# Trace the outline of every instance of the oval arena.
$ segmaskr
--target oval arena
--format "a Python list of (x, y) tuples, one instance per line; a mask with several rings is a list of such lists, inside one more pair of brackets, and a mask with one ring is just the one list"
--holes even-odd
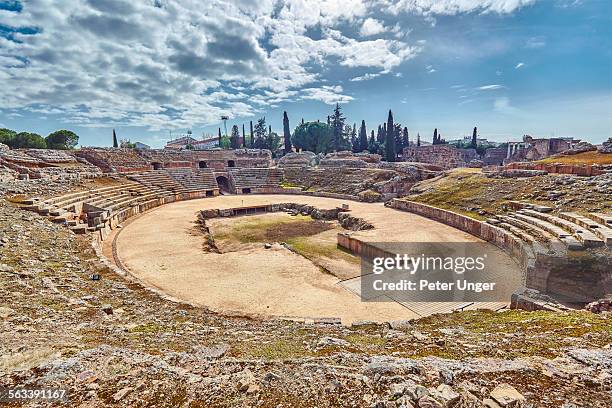
[[(298, 155), (275, 165), (269, 151), (252, 149), (228, 151), (183, 151), (108, 149), (91, 148), (30, 160), (28, 170), (31, 178), (68, 165), (72, 175), (91, 179), (90, 185), (57, 197), (32, 197), (23, 201), (27, 208), (48, 216), (79, 234), (90, 234), (95, 247), (124, 274), (173, 299), (227, 314), (310, 320), (327, 319), (348, 323), (360, 320), (384, 321), (415, 318), (432, 314), (480, 308), (499, 309), (509, 306), (512, 293), (521, 285), (545, 292), (550, 288), (565, 290), (565, 276), (538, 269), (531, 247), (534, 242), (532, 225), (549, 228), (551, 243), (578, 250), (597, 244), (602, 239), (583, 233), (554, 235), (553, 223), (573, 228), (571, 217), (564, 220), (526, 208), (492, 222), (479, 220), (438, 208), (400, 198), (417, 182), (441, 174), (435, 166), (418, 163), (383, 163), (372, 158), (335, 153), (327, 156), (314, 166)], [(376, 246), (381, 242), (394, 243), (441, 242), (450, 243), (483, 243), (498, 260), (493, 278), (507, 295), (495, 302), (437, 301), (418, 299), (407, 301), (374, 297), (360, 293), (360, 255), (381, 249)], [(581, 286), (586, 294), (597, 288), (597, 280)], [(15, 163), (26, 163), (20, 156)]]

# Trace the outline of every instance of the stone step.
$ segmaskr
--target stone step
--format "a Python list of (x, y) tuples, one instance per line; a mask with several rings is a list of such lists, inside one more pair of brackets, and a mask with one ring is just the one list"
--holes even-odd
[(508, 216), (515, 218), (536, 226), (547, 231), (552, 234), (567, 246), (570, 250), (579, 250), (584, 248), (583, 244), (581, 243), (569, 233), (557, 226), (551, 223), (529, 215), (520, 213), (514, 213)]
[(502, 222), (498, 224), (498, 226), (508, 231), (513, 235), (517, 237), (521, 240), (528, 243), (532, 243), (536, 241), (535, 237), (532, 236), (525, 231), (521, 229), (517, 228), (511, 224)]
[(507, 216), (498, 216), (499, 219), (516, 227), (527, 231), (531, 235), (537, 238), (538, 241), (558, 241), (558, 238), (549, 232), (539, 227), (521, 220)]
[(589, 230), (579, 225), (572, 222), (553, 215), (540, 213), (532, 210), (525, 209), (520, 211), (521, 212), (543, 220), (553, 224), (569, 232), (587, 247), (597, 247), (605, 245), (602, 239), (601, 239)]
[(78, 225), (70, 227), (70, 230), (77, 234), (85, 234), (87, 231), (87, 225), (83, 224), (78, 224)]
[(534, 204), (529, 203), (521, 201), (510, 201), (507, 203), (511, 206), (510, 207), (516, 210), (525, 209), (531, 209), (539, 212), (546, 213), (550, 212), (554, 209), (551, 207)]
[(571, 221), (588, 229), (604, 242), (607, 247), (612, 247), (612, 229), (605, 224), (598, 223), (590, 218), (574, 213), (566, 212), (564, 213), (560, 213), (559, 216), (569, 221)]
[(597, 213), (589, 213), (588, 216), (597, 222), (605, 225), (612, 226), (612, 216), (611, 214)]

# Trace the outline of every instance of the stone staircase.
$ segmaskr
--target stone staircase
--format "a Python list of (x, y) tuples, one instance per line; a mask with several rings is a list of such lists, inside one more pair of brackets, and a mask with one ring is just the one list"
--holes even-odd
[(279, 187), (283, 179), (283, 172), (281, 169), (269, 168), (238, 168), (230, 170), (230, 175), (237, 190), (247, 188), (256, 188)]
[(486, 221), (497, 226), (526, 242), (531, 243), (537, 242), (544, 243), (561, 243), (571, 250), (579, 250), (604, 247), (612, 248), (612, 224), (606, 221), (612, 221), (612, 216), (604, 214), (590, 214), (583, 215), (571, 212), (552, 213), (549, 207), (531, 205), (527, 203), (514, 202), (511, 206), (517, 210), (507, 215), (498, 215)]
[(190, 190), (174, 178), (173, 178), (167, 170), (151, 170), (153, 171), (142, 172), (129, 174), (128, 178), (129, 178), (151, 188), (157, 189), (161, 192), (165, 192), (168, 194), (176, 194), (185, 193)]
[(167, 169), (168, 174), (176, 181), (185, 187), (189, 191), (214, 190), (219, 188), (212, 169), (202, 169), (196, 170), (180, 168), (174, 169)]
[(82, 191), (42, 200), (37, 198), (33, 198), (23, 201), (27, 209), (49, 216), (53, 222), (65, 224), (76, 233), (93, 232), (103, 227), (102, 221), (117, 212), (160, 196), (160, 191), (141, 184), (131, 182), (115, 186)]

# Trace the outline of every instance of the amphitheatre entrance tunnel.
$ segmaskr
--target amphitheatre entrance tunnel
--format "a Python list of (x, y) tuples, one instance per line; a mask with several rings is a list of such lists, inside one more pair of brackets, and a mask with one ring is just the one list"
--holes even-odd
[(230, 194), (231, 190), (230, 183), (227, 177), (223, 176), (217, 176), (216, 179), (220, 192), (226, 194)]

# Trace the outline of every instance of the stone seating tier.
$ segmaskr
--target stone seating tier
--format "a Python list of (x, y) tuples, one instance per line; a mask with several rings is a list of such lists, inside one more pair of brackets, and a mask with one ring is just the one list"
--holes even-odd
[(283, 179), (283, 171), (279, 169), (257, 168), (252, 168), (250, 169), (234, 169), (230, 170), (230, 175), (233, 181), (234, 186), (238, 189), (245, 188), (279, 187)]

